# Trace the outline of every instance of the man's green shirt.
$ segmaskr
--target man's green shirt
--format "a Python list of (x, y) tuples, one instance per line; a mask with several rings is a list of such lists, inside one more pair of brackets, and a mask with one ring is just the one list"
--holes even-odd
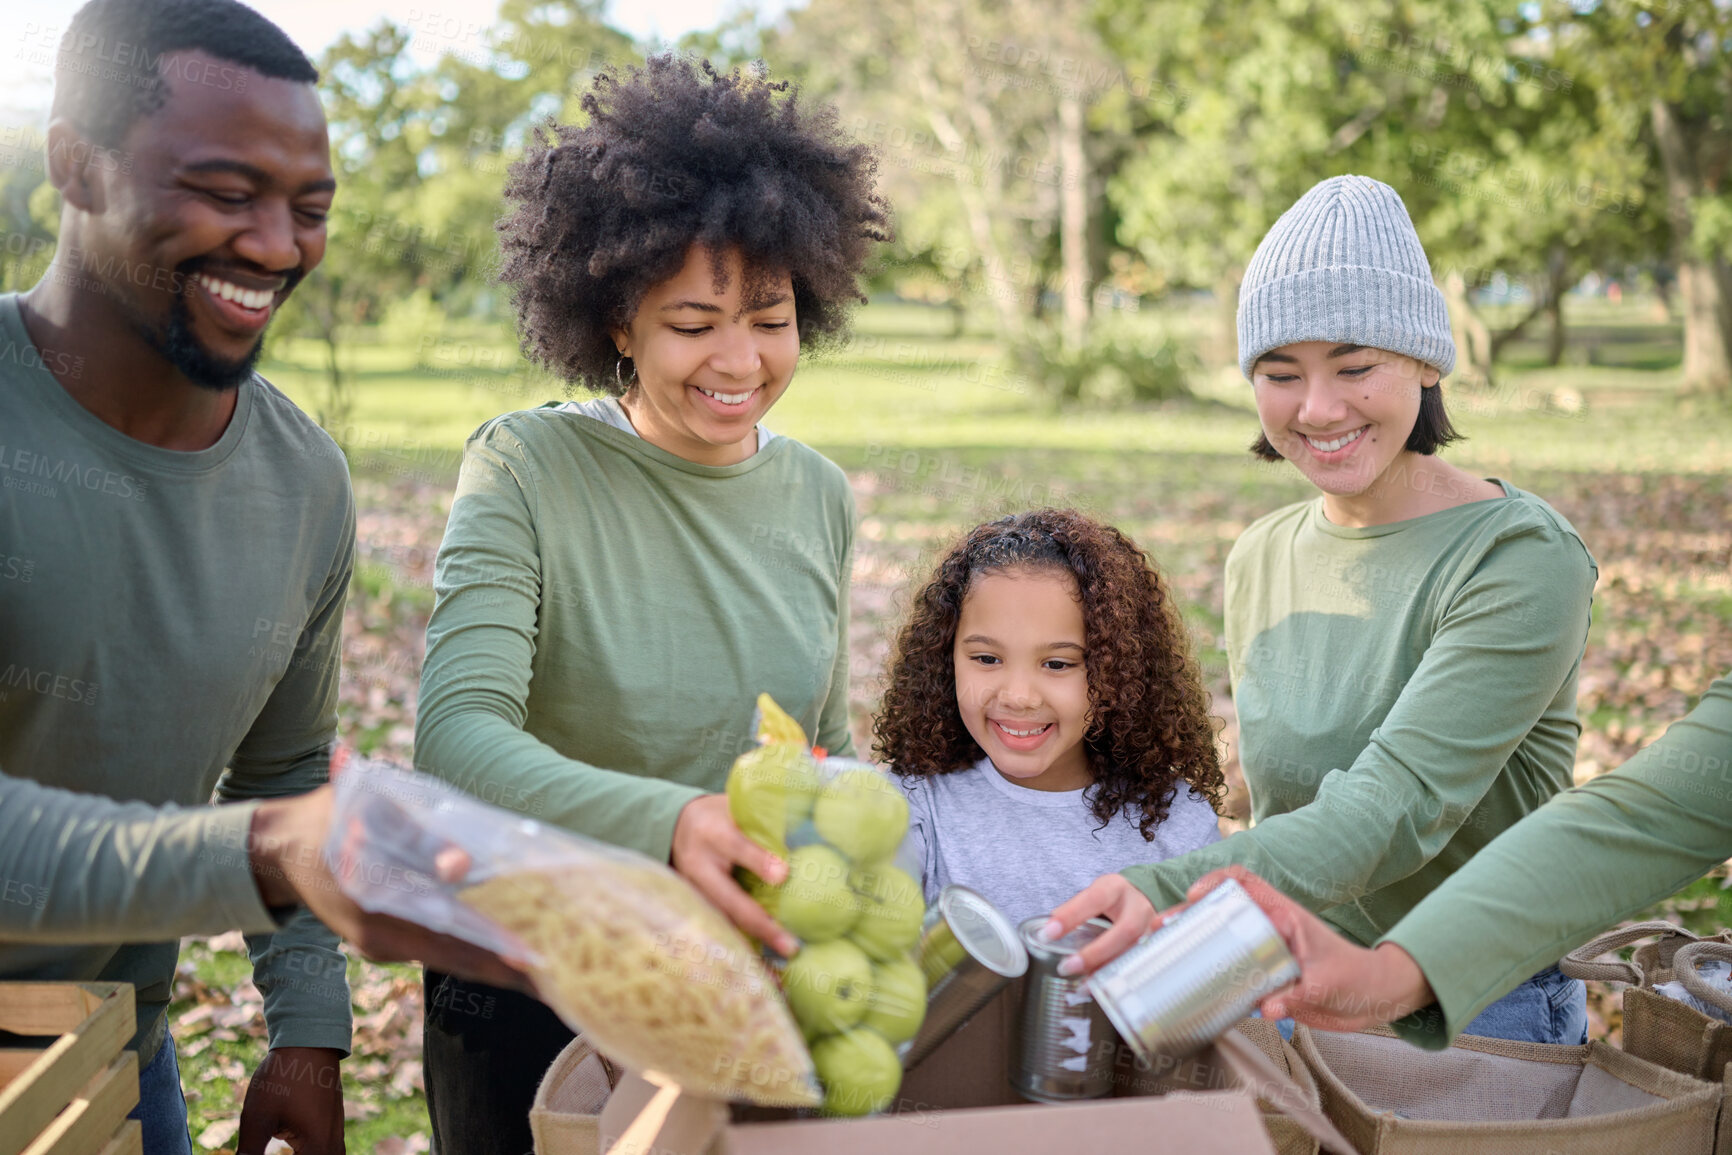
[[(0, 772), (7, 881), (31, 902), (0, 903), (0, 979), (127, 981), (138, 987), (138, 1047), (147, 1059), (161, 1040), (182, 931), (191, 924), (267, 929), (247, 865), (244, 813), (177, 822), (123, 807), (79, 810), (63, 795), (26, 789), (21, 779), (119, 800), (188, 806), (299, 794), (325, 781), (335, 732), (342, 610), (354, 556), (355, 514), (346, 465), (334, 442), (286, 398), (257, 375), (240, 387), (232, 420), (215, 445), (198, 452), (172, 452), (131, 439), (82, 408), (44, 366), (22, 323), (16, 296), (0, 297)], [(344, 962), (334, 935), (303, 911), (278, 930), (248, 939), (273, 1045), (349, 1048), (350, 1016)]]

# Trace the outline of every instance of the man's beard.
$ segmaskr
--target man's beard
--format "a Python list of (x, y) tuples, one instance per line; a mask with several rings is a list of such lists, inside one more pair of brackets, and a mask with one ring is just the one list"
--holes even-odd
[[(218, 392), (235, 389), (251, 377), (262, 354), (264, 339), (263, 332), (243, 357), (233, 360), (222, 359), (214, 355), (199, 342), (193, 331), (193, 322), (188, 299), (196, 283), (194, 277), (203, 261), (185, 261), (176, 270), (176, 283), (182, 286), (182, 291), (173, 294), (168, 319), (162, 327), (141, 324), (140, 331), (145, 341), (192, 384)], [(298, 270), (289, 276), (284, 292), (291, 290), (301, 278)]]

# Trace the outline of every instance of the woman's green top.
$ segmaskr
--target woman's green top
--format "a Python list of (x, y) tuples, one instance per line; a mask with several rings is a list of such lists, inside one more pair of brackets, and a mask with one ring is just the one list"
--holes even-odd
[(816, 452), (786, 436), (775, 437), (742, 463), (721, 467), (699, 465), (570, 409), (546, 407), (496, 417), (470, 437), (437, 566), (416, 730), (416, 765), (489, 802), (666, 860), (679, 811), (693, 798), (721, 790), (734, 757), (754, 744), (754, 702), (766, 691), (832, 753), (852, 753), (848, 712), (848, 605), (855, 504), (844, 472)]
[(1589, 624), (1596, 565), (1568, 521), (1538, 498), (1506, 485), (1504, 497), (1473, 502), (1405, 521), (1357, 529), (1330, 524), (1318, 499), (1279, 510), (1251, 526), (1235, 545), (1225, 569), (1227, 649), (1239, 722), (1241, 758), (1255, 825), (1208, 848), (1124, 873), (1162, 908), (1181, 900), (1190, 883), (1216, 866), (1243, 864), (1362, 944), (1371, 943), (1496, 836), (1571, 783), (1577, 742), (1576, 683)]

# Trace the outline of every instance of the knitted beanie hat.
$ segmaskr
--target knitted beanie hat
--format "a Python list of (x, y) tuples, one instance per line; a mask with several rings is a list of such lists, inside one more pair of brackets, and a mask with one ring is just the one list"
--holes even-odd
[(1270, 350), (1291, 343), (1316, 340), (1354, 344), (1406, 354), (1448, 376), (1456, 357), (1445, 299), (1432, 278), (1429, 263), (1401, 198), (1391, 186), (1365, 176), (1347, 175), (1328, 178), (1313, 187), (1280, 217), (1256, 249), (1242, 283), (1237, 314), (1240, 367), (1248, 380), (1255, 360)]

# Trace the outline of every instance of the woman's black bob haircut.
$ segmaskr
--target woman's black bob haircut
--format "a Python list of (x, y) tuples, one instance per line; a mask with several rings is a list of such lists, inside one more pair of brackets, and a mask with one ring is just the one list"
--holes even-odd
[(693, 245), (741, 254), (748, 273), (790, 274), (801, 346), (810, 349), (844, 337), (853, 307), (865, 299), (858, 282), (875, 243), (891, 239), (888, 204), (875, 190), (876, 156), (843, 132), (833, 106), (802, 104), (797, 91), (751, 67), (720, 75), (708, 62), (668, 54), (651, 57), (641, 66), (603, 71), (581, 100), (587, 124), (541, 126), (523, 159), (511, 167), (505, 189), (508, 214), (498, 225), (503, 256), (498, 280), (512, 289), (521, 341), (527, 357), (578, 387), (618, 394), (632, 370), (623, 371), (611, 333), (628, 325), (646, 291), (679, 271)]

